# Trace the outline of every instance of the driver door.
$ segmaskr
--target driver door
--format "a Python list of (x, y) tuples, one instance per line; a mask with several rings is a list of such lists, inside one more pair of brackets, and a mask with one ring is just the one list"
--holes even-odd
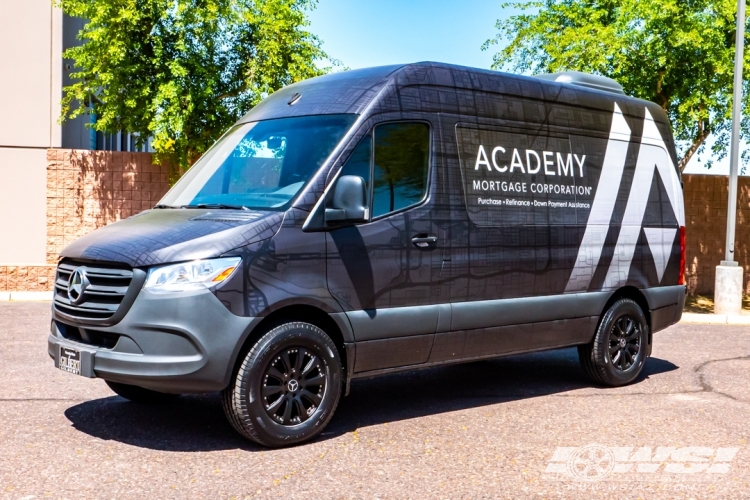
[(393, 122), (377, 125), (359, 144), (343, 167), (342, 175), (360, 175), (367, 185), (368, 222), (327, 232), (327, 277), (329, 290), (344, 309), (352, 327), (356, 343), (355, 373), (422, 363), (427, 361), (439, 319), (440, 303), (450, 301), (441, 279), (444, 251), (448, 239), (443, 228), (448, 227), (448, 212), (442, 224), (436, 205), (438, 173), (434, 166), (435, 157), (430, 123), (421, 122)]

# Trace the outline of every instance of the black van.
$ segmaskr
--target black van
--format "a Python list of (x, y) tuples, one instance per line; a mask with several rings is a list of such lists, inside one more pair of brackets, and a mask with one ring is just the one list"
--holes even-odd
[(281, 446), (308, 440), (323, 430), (353, 378), (538, 350), (577, 346), (584, 371), (597, 383), (614, 387), (635, 381), (651, 351), (653, 333), (679, 321), (684, 302), (685, 235), (682, 186), (667, 116), (658, 105), (625, 96), (616, 81), (590, 75), (569, 73), (529, 77), (435, 63), (420, 63), (341, 72), (293, 84), (269, 96), (231, 128), (183, 177), (154, 208), (81, 237), (63, 251), (57, 272), (48, 349), (58, 368), (87, 377), (101, 377), (117, 394), (134, 401), (160, 401), (178, 394), (222, 391), (225, 412), (237, 432), (266, 446)]

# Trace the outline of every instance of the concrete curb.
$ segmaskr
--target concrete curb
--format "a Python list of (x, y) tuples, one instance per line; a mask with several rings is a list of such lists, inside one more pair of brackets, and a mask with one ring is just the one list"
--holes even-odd
[(28, 292), (18, 291), (16, 292), (13, 291), (9, 292), (0, 292), (0, 302), (9, 301), (52, 301), (53, 297), (53, 292), (50, 291), (46, 292)]
[(717, 324), (740, 325), (750, 325), (750, 315), (729, 315), (709, 314), (687, 313), (683, 313), (680, 323), (707, 324)]

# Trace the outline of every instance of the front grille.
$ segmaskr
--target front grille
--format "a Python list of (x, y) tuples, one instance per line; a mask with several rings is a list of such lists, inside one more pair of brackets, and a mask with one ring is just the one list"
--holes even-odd
[[(113, 317), (118, 310), (126, 295), (133, 279), (133, 270), (113, 265), (93, 264), (79, 264), (72, 262), (63, 262), (58, 265), (55, 281), (54, 306), (58, 312), (71, 317), (102, 321)], [(84, 272), (89, 284), (84, 290), (79, 301), (71, 301), (69, 294), (69, 284), (71, 276), (78, 268)]]

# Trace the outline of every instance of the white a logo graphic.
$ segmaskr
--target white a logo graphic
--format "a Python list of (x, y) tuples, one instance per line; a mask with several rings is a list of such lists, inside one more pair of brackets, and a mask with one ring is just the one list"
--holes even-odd
[[(615, 288), (626, 284), (635, 249), (640, 233), (655, 169), (659, 172), (672, 208), (680, 226), (684, 225), (684, 209), (680, 184), (674, 163), (668, 153), (662, 137), (649, 111), (645, 109), (643, 133), (634, 175), (620, 231), (613, 256), (604, 281), (604, 289)], [(621, 182), (631, 132), (619, 107), (615, 104), (610, 134), (601, 174), (587, 225), (574, 268), (565, 291), (579, 291), (587, 289), (599, 262)], [(655, 263), (658, 279), (662, 279), (677, 228), (649, 228), (645, 233)]]

